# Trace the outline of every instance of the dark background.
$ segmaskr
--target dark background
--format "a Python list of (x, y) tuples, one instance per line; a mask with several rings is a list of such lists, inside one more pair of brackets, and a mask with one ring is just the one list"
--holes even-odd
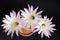
[(10, 15), (8, 14), (13, 10), (17, 12), (21, 9), (25, 8), (23, 7), (27, 8), (28, 6), (28, 4), (33, 5), (35, 9), (38, 5), (39, 7), (38, 12), (40, 10), (44, 10), (44, 12), (42, 14), (43, 16), (46, 15), (50, 18), (53, 17), (53, 20), (52, 20), (54, 24), (56, 24), (55, 28), (58, 30), (54, 31), (54, 33), (50, 33), (53, 35), (49, 38), (48, 38), (44, 36), (44, 38), (39, 37), (42, 35), (39, 35), (36, 33), (29, 37), (24, 37), (20, 35), (18, 38), (14, 33), (14, 35), (12, 39), (11, 38), (10, 34), (8, 37), (7, 34), (8, 33), (4, 33), (2, 27), (0, 27), (0, 40), (56, 40), (60, 40), (60, 24), (59, 26), (60, 22), (60, 5), (59, 7), (60, 3), (59, 5), (59, 0), (0, 0), (0, 26), (2, 23), (2, 18), (5, 17), (6, 14)]

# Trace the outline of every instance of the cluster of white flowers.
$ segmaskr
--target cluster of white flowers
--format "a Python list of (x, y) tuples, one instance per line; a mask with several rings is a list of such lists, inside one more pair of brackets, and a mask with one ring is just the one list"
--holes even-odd
[[(43, 34), (44, 35), (49, 38), (50, 35), (51, 37), (51, 31), (53, 33), (55, 31), (52, 31), (57, 29), (53, 28), (55, 25), (54, 23), (53, 25), (51, 21), (53, 17), (50, 19), (46, 17), (48, 16), (44, 16), (44, 18), (42, 18), (41, 14), (43, 11), (44, 10), (37, 12), (38, 8), (38, 7), (34, 9), (32, 5), (30, 5), (32, 6), (28, 5), (28, 9), (24, 8), (24, 10), (20, 10), (16, 15), (16, 12), (14, 11), (10, 12), (10, 17), (9, 15), (5, 15), (5, 19), (4, 17), (2, 21), (4, 24), (0, 25), (4, 27), (2, 28), (6, 30), (3, 31), (7, 32), (7, 35), (10, 35), (11, 33), (11, 39), (13, 37), (14, 31), (18, 37), (19, 35), (19, 31), (22, 32), (22, 28), (25, 27), (28, 29), (31, 28), (36, 30), (32, 31), (35, 33), (38, 32), (38, 34), (41, 34), (41, 38), (43, 38)], [(20, 14), (21, 12), (21, 16)]]

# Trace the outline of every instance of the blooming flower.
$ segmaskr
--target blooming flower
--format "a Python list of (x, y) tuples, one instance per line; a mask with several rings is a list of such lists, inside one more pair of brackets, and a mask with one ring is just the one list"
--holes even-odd
[(42, 15), (38, 15), (40, 14), (44, 11), (41, 11), (37, 12), (38, 8), (38, 7), (33, 10), (33, 6), (30, 7), (28, 4), (28, 9), (24, 8), (24, 12), (22, 9), (21, 11), (22, 13), (20, 14), (24, 17), (24, 21), (25, 19), (27, 23), (27, 28), (33, 27), (32, 28), (36, 26), (40, 20), (41, 16)]
[(54, 24), (52, 24), (51, 19), (52, 21), (52, 17), (49, 21), (49, 17), (48, 19), (47, 16), (44, 16), (44, 18), (41, 18), (41, 20), (37, 26), (34, 28), (38, 28), (33, 32), (37, 32), (37, 30), (39, 35), (41, 32), (41, 38), (43, 38), (43, 34), (44, 35), (49, 38), (50, 35), (51, 37), (51, 33), (50, 32), (54, 33), (53, 32), (55, 31), (52, 31), (57, 29), (52, 28), (56, 25)]
[(18, 33), (19, 31), (22, 32), (21, 28), (26, 25), (23, 24), (25, 24), (23, 20), (23, 19), (20, 18), (20, 10), (16, 16), (16, 12), (15, 11), (11, 11), (13, 12), (10, 12), (10, 17), (9, 15), (5, 15), (6, 18), (2, 18), (4, 19), (3, 22), (5, 24), (2, 24), (3, 28), (3, 30), (4, 28), (6, 33), (8, 31), (7, 35), (10, 35), (11, 33), (11, 39), (14, 33), (15, 32), (17, 36), (19, 36)]

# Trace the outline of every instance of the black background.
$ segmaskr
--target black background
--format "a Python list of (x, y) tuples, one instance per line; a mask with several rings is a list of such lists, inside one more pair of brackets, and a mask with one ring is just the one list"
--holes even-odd
[(49, 38), (45, 37), (45, 35), (42, 39), (40, 36), (42, 35), (39, 35), (36, 33), (29, 37), (24, 37), (20, 35), (18, 38), (15, 34), (15, 32), (13, 38), (11, 39), (10, 35), (8, 36), (7, 37), (7, 33), (4, 33), (2, 27), (0, 27), (0, 40), (56, 40), (60, 40), (60, 24), (59, 26), (60, 22), (60, 14), (59, 16), (60, 12), (60, 9), (59, 4), (60, 6), (59, 1), (60, 0), (0, 0), (0, 26), (2, 23), (2, 18), (5, 17), (6, 14), (10, 15), (8, 14), (13, 10), (17, 12), (21, 9), (29, 7), (28, 6), (28, 4), (33, 5), (35, 9), (38, 5), (39, 7), (38, 12), (40, 10), (44, 10), (44, 12), (42, 14), (43, 16), (46, 15), (50, 18), (53, 17), (53, 20), (52, 20), (54, 24), (56, 24), (55, 28), (58, 30), (54, 31), (54, 33), (50, 33), (53, 35)]

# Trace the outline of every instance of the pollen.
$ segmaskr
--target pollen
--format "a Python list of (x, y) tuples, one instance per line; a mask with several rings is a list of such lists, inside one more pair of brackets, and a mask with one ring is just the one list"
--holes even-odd
[(18, 27), (19, 23), (20, 22), (13, 22), (12, 25), (14, 28)]
[(30, 20), (34, 20), (36, 18), (34, 16), (30, 16)]
[(43, 29), (46, 28), (46, 24), (42, 23), (44, 24), (41, 25)]

